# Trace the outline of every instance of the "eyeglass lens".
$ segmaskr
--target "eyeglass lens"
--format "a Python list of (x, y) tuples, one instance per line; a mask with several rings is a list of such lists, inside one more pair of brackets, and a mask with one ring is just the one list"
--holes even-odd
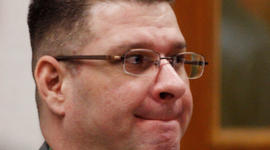
[(202, 74), (204, 69), (204, 57), (198, 54), (191, 52), (185, 52), (187, 53), (182, 53), (177, 55), (176, 62), (174, 67), (176, 71), (179, 75), (186, 74), (187, 77), (191, 79), (199, 78)]
[(154, 64), (159, 61), (159, 55), (150, 50), (130, 50), (130, 51), (126, 53), (124, 61), (125, 70), (129, 73), (138, 75), (142, 74), (146, 74), (156, 69)]
[[(160, 58), (159, 54), (151, 50), (137, 49), (135, 50), (131, 50), (127, 52), (124, 56), (124, 69), (127, 73), (135, 75), (143, 75), (147, 74), (152, 73), (158, 68), (157, 65), (159, 65), (160, 59)], [(181, 76), (186, 76), (191, 79), (194, 79), (199, 77), (202, 75), (204, 67), (204, 60), (203, 56), (200, 55), (192, 52), (183, 52), (185, 53), (180, 53), (172, 57), (172, 60), (168, 60), (172, 65), (177, 73)]]

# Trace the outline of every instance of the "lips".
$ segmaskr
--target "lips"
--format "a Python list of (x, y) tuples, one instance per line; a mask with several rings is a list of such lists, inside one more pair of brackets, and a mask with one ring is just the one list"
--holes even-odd
[(146, 115), (148, 114), (141, 115), (135, 114), (134, 116), (139, 119), (144, 120), (155, 120), (164, 121), (179, 120), (180, 116), (180, 114), (170, 115), (163, 114), (159, 115)]
[(178, 120), (178, 121), (182, 120), (183, 115), (186, 110), (184, 106), (183, 105), (182, 101), (174, 101), (161, 103), (157, 101), (150, 99), (146, 99), (148, 100), (144, 100), (139, 106), (137, 106), (133, 113), (134, 117), (141, 120), (156, 120), (163, 121)]

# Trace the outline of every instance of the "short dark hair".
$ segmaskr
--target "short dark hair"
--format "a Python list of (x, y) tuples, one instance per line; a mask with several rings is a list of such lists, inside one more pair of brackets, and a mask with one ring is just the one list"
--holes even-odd
[(88, 5), (86, 5), (86, 0), (33, 0), (29, 7), (28, 22), (29, 29), (31, 42), (32, 52), (32, 68), (33, 72), (37, 61), (40, 56), (45, 55), (64, 53), (62, 48), (66, 48), (66, 43), (75, 44), (72, 40), (74, 40), (74, 36), (78, 36), (79, 32), (83, 27), (86, 23), (84, 21), (85, 17), (82, 15), (88, 15), (84, 13)]
[[(88, 17), (90, 17), (89, 11), (87, 11), (94, 3), (101, 2), (105, 2), (122, 1), (120, 0), (32, 0), (29, 7), (28, 20), (28, 25), (30, 34), (30, 38), (32, 50), (32, 72), (34, 73), (35, 68), (38, 60), (41, 56), (46, 55), (56, 56), (57, 55), (65, 55), (72, 54), (73, 51), (83, 46), (85, 42), (89, 41), (90, 34), (89, 23), (86, 21), (89, 21)], [(124, 1), (132, 1), (149, 4), (163, 1), (171, 3), (174, 0), (121, 0)], [(39, 114), (41, 104), (37, 89), (36, 90), (36, 101)]]
[[(38, 60), (41, 56), (46, 55), (53, 55), (51, 56), (59, 55), (68, 54), (72, 53), (72, 51), (80, 46), (81, 39), (83, 30), (87, 30), (87, 25), (85, 21), (87, 16), (85, 11), (90, 3), (86, 6), (86, 0), (32, 0), (32, 1), (29, 7), (28, 20), (28, 25), (30, 34), (30, 38), (32, 50), (32, 70), (33, 74)], [(38, 110), (38, 113), (40, 113), (40, 109), (41, 103), (37, 88), (36, 89), (36, 102)], [(74, 47), (69, 48), (71, 44)], [(85, 31), (84, 34), (85, 34), (89, 31)]]

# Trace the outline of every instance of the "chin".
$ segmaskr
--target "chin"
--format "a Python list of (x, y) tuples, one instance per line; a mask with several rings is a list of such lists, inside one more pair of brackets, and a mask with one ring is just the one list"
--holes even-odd
[(154, 141), (152, 150), (179, 150), (180, 146), (180, 139), (175, 137), (171, 137), (169, 138), (167, 137), (163, 138), (165, 137), (160, 137), (157, 141), (159, 142)]
[(165, 144), (157, 145), (157, 147), (153, 150), (180, 150), (180, 144), (178, 143), (181, 141), (177, 141), (179, 142), (170, 145)]
[(140, 146), (139, 145), (137, 150), (179, 150), (180, 148), (180, 140), (173, 140), (171, 141), (167, 141), (159, 142), (157, 143), (156, 141), (152, 141), (152, 143), (145, 143)]
[(180, 140), (182, 136), (182, 133), (179, 122), (175, 120), (169, 121), (149, 120), (139, 120), (137, 123), (139, 131), (139, 135), (138, 135), (136, 140), (138, 141), (139, 140), (141, 142), (137, 142), (138, 150), (179, 150), (180, 148)]

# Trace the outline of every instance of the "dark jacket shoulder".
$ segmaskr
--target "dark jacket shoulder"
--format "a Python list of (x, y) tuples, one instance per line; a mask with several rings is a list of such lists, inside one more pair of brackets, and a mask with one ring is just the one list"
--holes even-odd
[(49, 147), (47, 143), (45, 141), (42, 146), (41, 146), (39, 150), (49, 150)]

